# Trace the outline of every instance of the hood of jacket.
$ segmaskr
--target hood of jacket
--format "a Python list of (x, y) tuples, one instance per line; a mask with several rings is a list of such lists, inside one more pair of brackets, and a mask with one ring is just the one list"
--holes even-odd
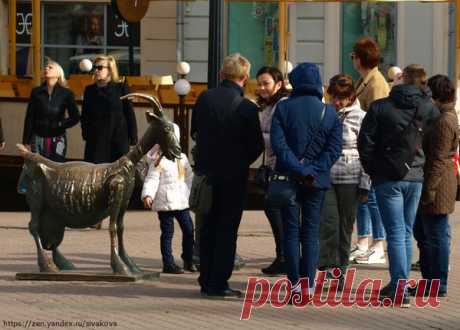
[(323, 88), (319, 68), (316, 64), (310, 63), (301, 63), (294, 68), (289, 75), (289, 79), (290, 83), (293, 87), (293, 96), (298, 95), (309, 95), (316, 96), (321, 99), (323, 96)]
[(357, 97), (356, 99), (352, 105), (345, 107), (337, 111), (337, 113), (339, 117), (349, 113), (353, 111), (362, 111), (360, 103)]
[(421, 89), (414, 85), (403, 84), (395, 86), (391, 89), (389, 97), (394, 103), (398, 108), (404, 109), (408, 109), (417, 107), (422, 101), (426, 101), (427, 98), (431, 98), (431, 92), (427, 89)]

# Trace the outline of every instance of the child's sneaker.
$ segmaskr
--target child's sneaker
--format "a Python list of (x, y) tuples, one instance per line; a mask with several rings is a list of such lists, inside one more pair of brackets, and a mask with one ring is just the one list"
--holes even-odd
[(359, 264), (385, 264), (386, 260), (384, 252), (378, 249), (369, 249), (366, 253), (362, 255), (355, 258), (355, 262)]

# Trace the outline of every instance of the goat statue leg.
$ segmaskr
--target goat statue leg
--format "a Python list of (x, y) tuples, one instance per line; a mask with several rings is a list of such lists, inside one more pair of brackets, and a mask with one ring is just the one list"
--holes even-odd
[(59, 272), (59, 270), (54, 263), (49, 257), (43, 247), (41, 239), (39, 235), (39, 220), (37, 215), (32, 212), (32, 218), (29, 224), (29, 230), (35, 241), (37, 249), (37, 260), (40, 272), (50, 272), (54, 273)]
[(40, 218), (43, 213), (43, 206), (41, 185), (35, 184), (37, 185), (31, 185), (26, 195), (26, 200), (30, 208), (31, 212), (31, 220), (29, 223), (29, 232), (33, 237), (36, 245), (37, 251), (37, 261), (39, 268), (39, 272), (50, 272), (54, 273), (59, 271), (54, 262), (50, 259), (45, 250), (42, 243), (39, 232), (40, 224)]
[(124, 209), (120, 212), (117, 223), (117, 233), (118, 239), (119, 253), (120, 257), (125, 263), (133, 274), (139, 274), (143, 272), (140, 269), (135, 263), (128, 255), (126, 252), (124, 245), (123, 235), (124, 229), (124, 224), (123, 220), (125, 212), (127, 206), (127, 202), (126, 205)]
[(132, 275), (129, 268), (121, 258), (118, 251), (117, 236), (117, 221), (122, 211), (124, 204), (124, 189), (125, 181), (123, 177), (119, 175), (116, 175), (110, 180), (109, 185), (109, 199), (110, 221), (109, 230), (110, 234), (111, 252), (111, 267), (115, 274)]
[(53, 260), (56, 265), (59, 269), (60, 270), (75, 270), (76, 268), (73, 264), (72, 262), (71, 262), (63, 256), (56, 246), (52, 251)]

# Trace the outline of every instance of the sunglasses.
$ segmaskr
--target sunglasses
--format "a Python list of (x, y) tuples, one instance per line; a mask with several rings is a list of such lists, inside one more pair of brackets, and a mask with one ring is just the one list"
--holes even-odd
[(109, 68), (106, 66), (101, 65), (97, 65), (93, 67), (95, 68), (93, 69), (100, 71), (104, 69), (105, 68)]

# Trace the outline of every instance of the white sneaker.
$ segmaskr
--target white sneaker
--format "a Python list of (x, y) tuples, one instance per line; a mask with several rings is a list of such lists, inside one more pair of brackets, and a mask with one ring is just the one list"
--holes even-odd
[(354, 245), (351, 250), (350, 252), (349, 259), (350, 262), (354, 261), (358, 256), (360, 256), (364, 255), (367, 251), (368, 250), (361, 250), (358, 245)]
[(369, 249), (366, 253), (360, 256), (356, 257), (354, 261), (359, 264), (385, 264), (386, 260), (384, 252), (379, 250)]

